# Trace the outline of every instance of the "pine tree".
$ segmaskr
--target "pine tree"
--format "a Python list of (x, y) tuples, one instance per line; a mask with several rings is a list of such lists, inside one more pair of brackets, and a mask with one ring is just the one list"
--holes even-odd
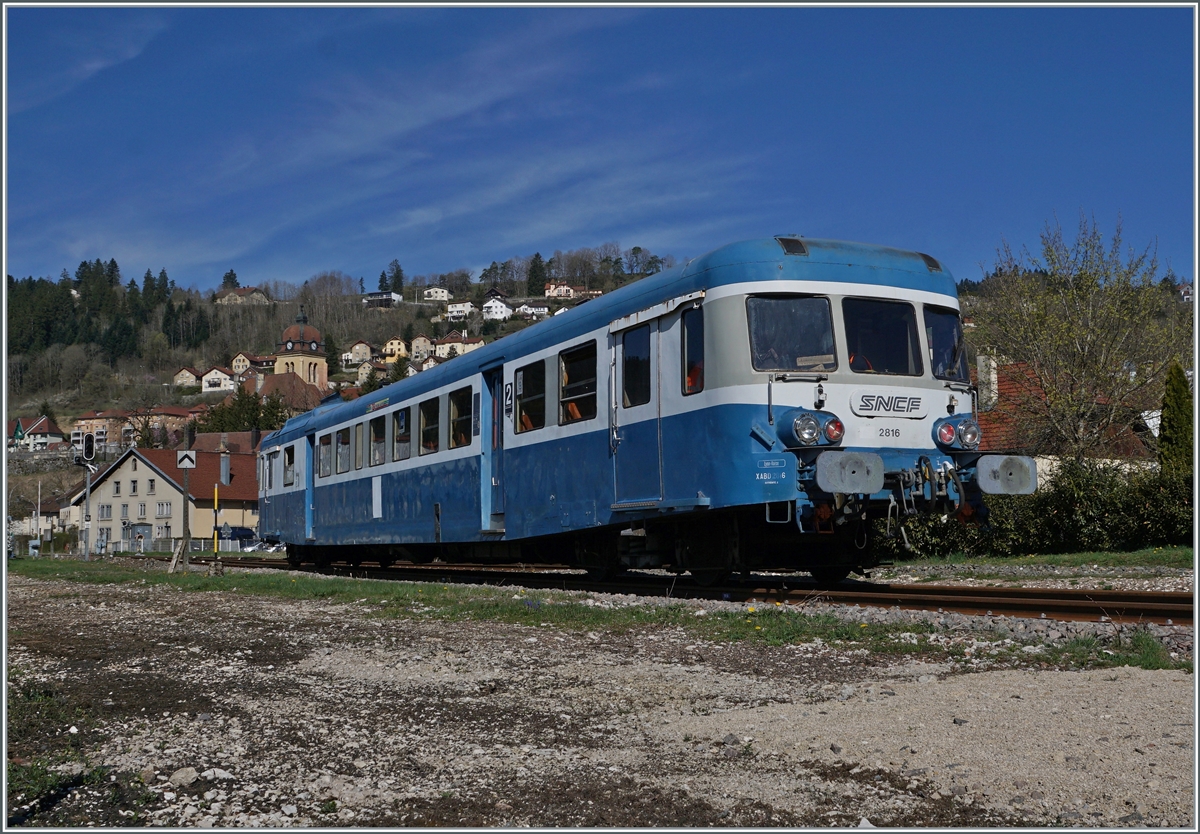
[(239, 288), (240, 284), (236, 273), (232, 268), (223, 276), (221, 288), (226, 290)]
[(360, 387), (360, 393), (364, 395), (378, 390), (381, 386), (376, 370), (373, 366), (369, 371), (364, 381)]
[(543, 296), (545, 291), (545, 285), (547, 276), (545, 264), (540, 253), (535, 253), (530, 261), (527, 274), (527, 293), (530, 297)]
[(1194, 410), (1191, 391), (1185, 374), (1178, 362), (1172, 362), (1167, 374), (1161, 416), (1158, 455), (1160, 465), (1164, 472), (1185, 473), (1192, 471), (1194, 448), (1193, 419)]
[(386, 273), (382, 270), (379, 278), (378, 289), (379, 292), (391, 292), (392, 290), (391, 284)]
[(408, 366), (408, 360), (402, 357), (396, 359), (391, 365), (386, 381), (388, 385), (399, 381), (405, 378), (405, 373)]
[(391, 291), (403, 296), (404, 274), (403, 270), (398, 260), (394, 259), (389, 263), (386, 273), (390, 283)]

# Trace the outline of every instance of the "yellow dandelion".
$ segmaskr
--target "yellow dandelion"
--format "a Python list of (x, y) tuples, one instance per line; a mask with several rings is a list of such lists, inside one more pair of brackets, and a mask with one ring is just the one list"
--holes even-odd
[(866, 623), (862, 623), (861, 625), (860, 623), (860, 628), (866, 628), (867, 626), (867, 624)]
[(755, 630), (760, 630), (763, 628), (760, 626), (755, 626)]
[(754, 606), (752, 606), (748, 608), (748, 610), (751, 614), (752, 613), (756, 610)]

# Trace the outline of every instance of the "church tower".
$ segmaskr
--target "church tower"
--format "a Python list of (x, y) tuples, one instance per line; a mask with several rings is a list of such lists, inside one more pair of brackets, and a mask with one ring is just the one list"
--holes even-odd
[(295, 373), (305, 382), (316, 386), (324, 393), (328, 387), (328, 371), (324, 343), (320, 332), (315, 327), (309, 326), (302, 305), (294, 324), (285, 329), (277, 346), (276, 355), (275, 374)]

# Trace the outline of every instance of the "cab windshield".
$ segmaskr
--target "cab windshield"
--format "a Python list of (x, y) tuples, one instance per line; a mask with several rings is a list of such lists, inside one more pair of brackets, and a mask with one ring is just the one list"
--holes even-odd
[(957, 312), (950, 309), (926, 306), (924, 310), (924, 318), (931, 365), (935, 377), (941, 379), (969, 382), (969, 373), (966, 360), (966, 352), (960, 320)]
[(920, 376), (923, 372), (915, 310), (910, 303), (875, 299), (845, 298), (842, 303), (843, 316), (845, 324), (849, 366), (854, 373)]
[(746, 299), (752, 363), (755, 370), (793, 372), (833, 371), (837, 368), (829, 300), (823, 297), (799, 296), (757, 296)]

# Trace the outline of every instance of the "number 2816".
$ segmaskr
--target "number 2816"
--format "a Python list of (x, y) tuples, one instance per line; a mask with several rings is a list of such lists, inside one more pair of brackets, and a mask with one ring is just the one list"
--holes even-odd
[(878, 436), (883, 437), (900, 438), (900, 430), (897, 428), (882, 427), (878, 429)]

